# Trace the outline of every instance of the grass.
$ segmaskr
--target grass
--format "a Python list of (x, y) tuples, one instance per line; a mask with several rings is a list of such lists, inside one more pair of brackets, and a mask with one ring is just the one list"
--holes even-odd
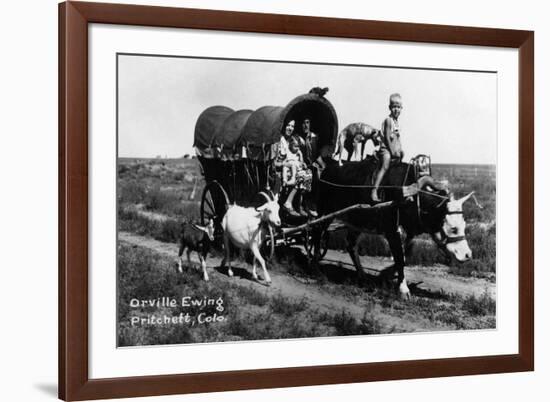
[(304, 297), (301, 301), (290, 300), (282, 295), (280, 294), (271, 297), (270, 306), (271, 310), (275, 313), (288, 317), (301, 312), (307, 310), (310, 305)]
[[(176, 220), (196, 221), (200, 220), (198, 200), (202, 191), (202, 180), (197, 181), (201, 176), (200, 167), (197, 161), (192, 159), (155, 160), (145, 160), (139, 161), (127, 159), (119, 162), (119, 206), (142, 205), (148, 211), (162, 214)], [(463, 264), (451, 264), (450, 273), (465, 276), (485, 276), (493, 279), (496, 271), (496, 227), (494, 223), (495, 215), (496, 184), (494, 178), (494, 166), (433, 165), (433, 171), (435, 178), (449, 180), (453, 192), (459, 197), (475, 190), (477, 198), (484, 208), (480, 210), (472, 200), (464, 204), (465, 217), (468, 222), (466, 236), (473, 253), (473, 260)], [(446, 264), (447, 260), (428, 236), (424, 235), (415, 239), (411, 251), (407, 257), (407, 263), (411, 265), (431, 266), (435, 264)], [(164, 241), (174, 241), (174, 226), (170, 223), (147, 223), (143, 217), (137, 217), (140, 222), (136, 224), (129, 222), (133, 218), (127, 214), (121, 217), (125, 228)], [(364, 234), (358, 243), (360, 255), (383, 256), (387, 257), (391, 255), (387, 242), (383, 236), (374, 234)], [(347, 250), (346, 230), (332, 233), (329, 239), (329, 248), (339, 250)], [(197, 183), (195, 202), (189, 202), (189, 196)]]
[(496, 315), (496, 304), (495, 300), (493, 300), (488, 291), (484, 291), (486, 292), (479, 298), (472, 295), (467, 298), (463, 301), (462, 308), (469, 313), (476, 316), (492, 315)]
[[(383, 329), (379, 322), (367, 315), (360, 322), (346, 323), (345, 312), (333, 314), (321, 313), (304, 299), (290, 299), (280, 294), (271, 295), (262, 290), (214, 281), (204, 282), (197, 270), (188, 269), (182, 274), (176, 273), (174, 260), (147, 250), (121, 244), (118, 251), (118, 301), (118, 346), (211, 342), (234, 340), (280, 339), (375, 333), (380, 333)], [(149, 300), (165, 297), (181, 300), (185, 296), (199, 299), (210, 298), (223, 300), (223, 314), (226, 318), (225, 322), (197, 325), (165, 325), (131, 326), (131, 317), (140, 317), (168, 315), (175, 318), (182, 312), (196, 318), (201, 312), (212, 316), (216, 311), (215, 306), (199, 307), (186, 307), (179, 305), (173, 308), (152, 307), (136, 308), (130, 306), (130, 299)]]
[(342, 336), (349, 335), (361, 335), (378, 334), (382, 332), (382, 326), (380, 321), (366, 311), (362, 319), (358, 320), (346, 310), (344, 310), (333, 316), (327, 316), (326, 320), (333, 325), (336, 330), (336, 335)]
[[(146, 250), (122, 244), (119, 250), (119, 279), (118, 340), (120, 346), (139, 345), (208, 342), (257, 339), (276, 339), (385, 333), (404, 331), (402, 327), (385, 325), (378, 314), (379, 310), (412, 322), (423, 320), (435, 326), (455, 329), (494, 328), (496, 306), (490, 295), (462, 297), (444, 294), (432, 294), (430, 298), (417, 296), (406, 302), (396, 298), (393, 290), (375, 287), (363, 288), (345, 278), (336, 284), (330, 279), (319, 280), (316, 286), (335, 292), (335, 296), (347, 299), (356, 306), (364, 306), (363, 317), (354, 316), (346, 308), (338, 311), (322, 311), (303, 298), (289, 298), (262, 288), (256, 288), (213, 280), (205, 284), (198, 269), (188, 269), (182, 274), (176, 273), (174, 260)], [(177, 242), (182, 220), (199, 221), (198, 205), (203, 183), (197, 183), (195, 200), (190, 201), (189, 197), (200, 174), (196, 160), (138, 161), (127, 160), (119, 165), (118, 197), (119, 207), (119, 229), (171, 243)], [(466, 234), (475, 259), (467, 263), (449, 267), (452, 273), (460, 275), (495, 275), (496, 227), (494, 221), (494, 185), (488, 180), (468, 176), (465, 172), (454, 172), (463, 181), (453, 190), (460, 196), (472, 187), (485, 209), (478, 215), (474, 203), (468, 202), (464, 207), (468, 223)], [(226, 322), (191, 326), (179, 325), (157, 326), (131, 326), (128, 319), (132, 316), (146, 317), (151, 314), (167, 314), (174, 317), (185, 311), (195, 316), (203, 310), (194, 307), (164, 309), (160, 308), (135, 309), (128, 306), (129, 298), (184, 297), (224, 297)], [(408, 264), (427, 265), (446, 262), (428, 236), (420, 236), (415, 240), (411, 254), (407, 258)], [(390, 256), (389, 248), (383, 236), (365, 234), (358, 245), (360, 254)], [(279, 248), (276, 253), (283, 263), (271, 263), (269, 268), (279, 272), (304, 274), (304, 255), (284, 255)], [(329, 236), (329, 248), (346, 250), (347, 245), (344, 230)], [(203, 311), (214, 315), (215, 310), (209, 306)]]
[(270, 299), (266, 294), (258, 291), (252, 288), (246, 287), (242, 287), (239, 291), (239, 296), (246, 301), (247, 305), (253, 305), (261, 307), (265, 306), (269, 303)]
[(423, 319), (429, 322), (455, 329), (462, 330), (496, 328), (495, 318), (496, 310), (496, 304), (487, 290), (482, 296), (469, 295), (465, 296), (448, 293), (442, 291), (433, 293), (428, 297), (420, 297), (416, 296), (406, 301), (396, 298), (394, 293), (385, 289), (379, 288), (373, 292), (370, 303), (381, 306), (387, 311), (396, 313), (403, 318), (419, 321)]
[(189, 201), (189, 193), (183, 190), (178, 190), (170, 188), (164, 189), (158, 184), (148, 185), (132, 180), (133, 181), (121, 182), (119, 185), (118, 194), (119, 205), (125, 206), (130, 205), (138, 205), (143, 206), (145, 210), (158, 213), (172, 217), (184, 218), (190, 220), (197, 220), (200, 218), (199, 213), (199, 202)]
[(448, 180), (451, 186), (451, 190), (458, 198), (474, 190), (476, 198), (483, 207), (481, 210), (472, 200), (467, 202), (463, 206), (466, 219), (470, 222), (483, 222), (487, 223), (494, 222), (496, 209), (496, 174), (494, 166), (475, 166), (453, 165), (434, 165), (432, 169), (434, 177), (439, 180)]
[[(404, 332), (400, 327), (385, 325), (379, 311), (414, 322), (425, 320), (436, 326), (458, 329), (493, 328), (496, 307), (488, 292), (480, 297), (472, 296), (464, 297), (442, 293), (434, 294), (433, 298), (415, 297), (408, 301), (398, 300), (392, 290), (381, 288), (370, 291), (351, 285), (337, 285), (336, 287), (353, 287), (354, 291), (347, 294), (350, 304), (364, 307), (361, 320), (345, 309), (337, 311), (321, 311), (304, 298), (293, 299), (278, 293), (272, 294), (269, 289), (241, 286), (236, 282), (217, 281), (214, 277), (210, 282), (204, 282), (198, 269), (186, 269), (183, 274), (176, 273), (175, 260), (145, 249), (136, 248), (122, 243), (119, 248), (118, 295), (118, 341), (120, 346), (211, 342), (332, 336), (361, 335), (397, 332)], [(132, 326), (130, 320), (132, 316), (142, 317), (165, 314), (172, 317), (187, 313), (194, 317), (201, 313), (212, 315), (217, 312), (216, 306), (196, 307), (178, 306), (174, 308), (151, 307), (137, 308), (130, 307), (130, 299), (146, 300), (167, 297), (179, 300), (186, 296), (199, 299), (208, 298), (223, 300), (223, 314), (226, 320), (220, 323), (208, 323), (200, 325), (166, 325)]]
[(119, 208), (118, 217), (118, 226), (119, 230), (132, 232), (143, 236), (147, 236), (163, 242), (177, 243), (181, 232), (181, 222), (175, 219), (158, 220), (152, 219), (139, 213), (138, 211)]

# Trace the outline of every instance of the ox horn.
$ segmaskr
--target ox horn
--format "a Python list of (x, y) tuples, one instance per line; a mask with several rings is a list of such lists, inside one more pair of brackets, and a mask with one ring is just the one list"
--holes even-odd
[(456, 201), (460, 204), (461, 205), (466, 201), (472, 196), (473, 196), (474, 192), (473, 190), (472, 192), (471, 192), (467, 195), (463, 197)]
[(448, 192), (449, 191), (448, 186), (448, 184), (445, 180), (444, 182), (440, 181), (436, 181), (430, 176), (422, 176), (417, 182), (419, 188), (422, 189), (426, 187), (427, 186), (429, 186), (438, 191), (442, 191), (443, 190)]

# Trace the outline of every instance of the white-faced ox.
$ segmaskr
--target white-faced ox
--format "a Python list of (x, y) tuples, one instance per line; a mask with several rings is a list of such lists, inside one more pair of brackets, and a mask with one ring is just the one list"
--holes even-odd
[(439, 246), (445, 249), (445, 252), (459, 262), (463, 262), (468, 260), (472, 257), (472, 253), (465, 236), (465, 230), (466, 224), (463, 215), (463, 203), (467, 200), (475, 193), (472, 192), (467, 195), (457, 200), (456, 201), (451, 193), (449, 200), (446, 204), (446, 212), (443, 224), (439, 231), (432, 233), (432, 237)]
[[(348, 251), (359, 276), (365, 276), (358, 254), (358, 236), (365, 231), (383, 234), (387, 239), (394, 261), (394, 268), (398, 278), (398, 289), (402, 297), (409, 298), (410, 294), (404, 273), (406, 251), (410, 249), (414, 237), (423, 233), (429, 233), (437, 245), (449, 256), (458, 261), (463, 262), (471, 258), (472, 254), (465, 237), (465, 223), (461, 206), (473, 193), (457, 200), (453, 199), (446, 186), (438, 183), (429, 176), (424, 176), (417, 181), (410, 166), (400, 162), (388, 171), (381, 187), (385, 189), (385, 201), (393, 201), (390, 206), (385, 207), (353, 210), (340, 217), (348, 228)], [(370, 204), (371, 177), (376, 165), (374, 161), (366, 160), (358, 163), (350, 163), (341, 167), (330, 165), (323, 173), (320, 185), (318, 211), (323, 216), (356, 204)], [(320, 241), (322, 233), (331, 222), (327, 221), (324, 226), (316, 228), (313, 233), (315, 246), (314, 267), (320, 259)], [(419, 190), (412, 200), (403, 196), (403, 186), (413, 185)], [(402, 231), (406, 236), (404, 244), (401, 235)]]
[(225, 255), (221, 265), (224, 267), (227, 263), (228, 269), (228, 275), (233, 277), (233, 272), (231, 268), (230, 251), (230, 244), (240, 249), (249, 249), (253, 254), (253, 270), (252, 274), (254, 279), (258, 281), (258, 276), (256, 272), (256, 261), (258, 261), (263, 270), (264, 280), (268, 284), (272, 281), (266, 268), (266, 264), (260, 252), (261, 246), (265, 238), (266, 230), (266, 225), (271, 225), (277, 227), (281, 225), (281, 221), (279, 215), (279, 210), (278, 195), (274, 199), (268, 198), (267, 202), (259, 207), (243, 207), (236, 205), (231, 205), (228, 209), (222, 221), (222, 225), (224, 236), (224, 243)]
[(203, 277), (205, 281), (209, 280), (208, 274), (206, 268), (206, 257), (211, 244), (214, 240), (214, 224), (212, 220), (209, 220), (206, 226), (201, 226), (189, 223), (185, 223), (183, 224), (180, 236), (180, 241), (178, 269), (180, 273), (183, 271), (182, 267), (183, 257), (182, 257), (184, 250), (187, 250), (187, 255), (188, 267), (192, 266), (190, 255), (192, 251), (196, 251), (198, 255), (203, 273)]

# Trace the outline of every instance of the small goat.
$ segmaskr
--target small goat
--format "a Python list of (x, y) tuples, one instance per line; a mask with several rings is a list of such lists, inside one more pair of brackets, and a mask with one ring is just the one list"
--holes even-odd
[(192, 266), (190, 255), (192, 251), (196, 251), (198, 255), (203, 273), (203, 277), (205, 281), (209, 280), (208, 274), (206, 268), (206, 257), (210, 247), (211, 243), (214, 239), (214, 225), (213, 220), (209, 220), (206, 226), (201, 226), (189, 223), (184, 223), (182, 227), (180, 239), (178, 272), (183, 272), (182, 265), (183, 260), (182, 256), (185, 249), (187, 249), (187, 256), (188, 266)]
[(224, 243), (225, 255), (221, 265), (223, 267), (228, 263), (228, 275), (233, 276), (230, 257), (230, 242), (236, 247), (242, 249), (250, 249), (254, 255), (253, 264), (253, 270), (252, 274), (254, 279), (258, 281), (258, 276), (256, 272), (256, 261), (259, 262), (263, 270), (265, 282), (269, 284), (271, 280), (269, 273), (267, 271), (265, 262), (260, 252), (260, 248), (265, 235), (263, 226), (267, 224), (275, 226), (281, 226), (281, 221), (279, 215), (278, 194), (274, 199), (270, 199), (264, 204), (257, 208), (250, 207), (246, 208), (232, 204), (228, 209), (222, 221), (222, 225), (224, 232)]

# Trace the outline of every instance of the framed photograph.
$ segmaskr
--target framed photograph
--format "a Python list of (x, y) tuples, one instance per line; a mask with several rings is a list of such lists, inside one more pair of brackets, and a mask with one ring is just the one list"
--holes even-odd
[(533, 216), (534, 32), (525, 31), (112, 4), (66, 2), (59, 5), (59, 395), (65, 401), (496, 373), (534, 370), (533, 264)]

